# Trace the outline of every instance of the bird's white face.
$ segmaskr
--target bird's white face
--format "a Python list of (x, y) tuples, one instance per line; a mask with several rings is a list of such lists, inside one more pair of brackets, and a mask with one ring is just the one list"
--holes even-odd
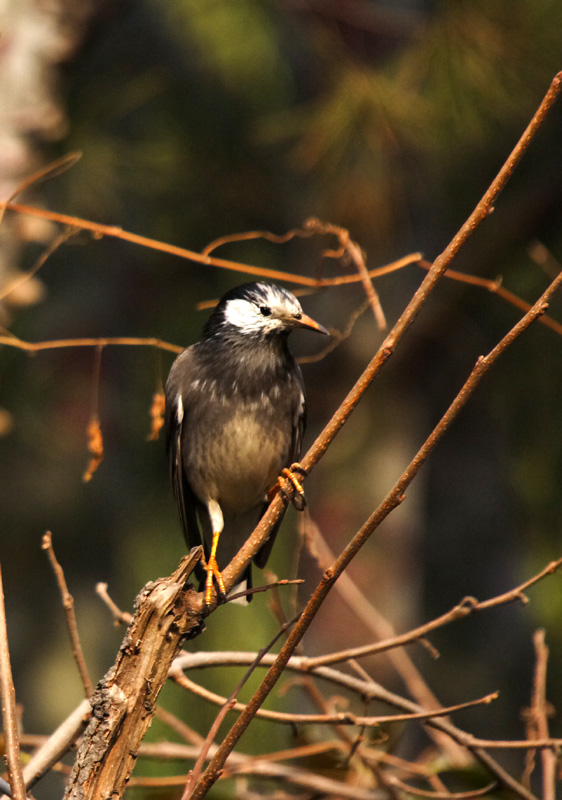
[(224, 310), (224, 319), (226, 323), (235, 327), (242, 333), (253, 334), (265, 334), (283, 330), (297, 323), (302, 315), (302, 310), (299, 302), (291, 295), (263, 284), (263, 287), (250, 298), (234, 298), (227, 301)]

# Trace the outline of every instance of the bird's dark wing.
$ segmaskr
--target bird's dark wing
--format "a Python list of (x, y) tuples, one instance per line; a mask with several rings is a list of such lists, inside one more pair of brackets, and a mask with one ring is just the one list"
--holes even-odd
[[(186, 455), (184, 451), (184, 427), (189, 424), (189, 407), (183, 403), (181, 393), (176, 383), (174, 370), (172, 370), (166, 386), (165, 424), (167, 436), (167, 448), (171, 481), (186, 542), (189, 548), (200, 545), (202, 540), (197, 518), (197, 511), (200, 504), (195, 495), (187, 479), (185, 468)], [(189, 352), (185, 350), (183, 356), (189, 356)]]

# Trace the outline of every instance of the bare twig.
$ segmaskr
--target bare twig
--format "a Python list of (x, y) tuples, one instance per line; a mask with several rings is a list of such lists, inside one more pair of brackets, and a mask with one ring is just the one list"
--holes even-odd
[[(403, 680), (412, 695), (424, 708), (433, 709), (439, 708), (440, 704), (437, 698), (427, 685), (411, 658), (403, 648), (399, 648), (397, 644), (405, 644), (408, 639), (400, 643), (390, 622), (380, 613), (345, 571), (335, 585), (335, 589), (353, 612), (374, 635), (384, 639), (370, 646), (376, 648), (375, 652), (387, 651), (388, 658)], [(306, 527), (308, 534), (305, 538), (312, 555), (318, 562), (321, 569), (326, 569), (336, 559), (314, 521), (306, 511), (300, 517), (302, 525)], [(430, 734), (445, 752), (452, 763), (460, 765), (467, 764), (469, 759), (466, 750), (440, 731), (430, 728)], [(360, 656), (365, 653), (357, 653), (357, 648), (345, 650), (351, 659), (355, 658), (352, 649)], [(312, 663), (320, 664), (317, 659), (322, 657), (311, 658)], [(327, 654), (328, 658), (332, 655), (337, 654)]]
[(48, 530), (44, 535), (42, 541), (42, 548), (46, 551), (58, 584), (66, 616), (67, 624), (72, 646), (73, 655), (78, 667), (81, 679), (83, 684), (86, 697), (90, 697), (93, 693), (93, 684), (89, 675), (82, 648), (79, 636), (74, 607), (74, 600), (68, 589), (63, 570), (55, 555), (52, 543), (52, 534)]
[(308, 659), (311, 668), (318, 666), (339, 663), (350, 659), (387, 651), (393, 648), (414, 642), (425, 636), (430, 632), (474, 613), (517, 601), (526, 602), (524, 591), (545, 577), (557, 571), (562, 565), (562, 558), (551, 562), (536, 575), (508, 592), (485, 601), (478, 602), (474, 597), (466, 597), (446, 613), (404, 634), (393, 636), (387, 640), (316, 657), (312, 657)]
[(5, 756), (7, 763), (12, 797), (16, 800), (25, 800), (26, 795), (21, 762), (14, 686), (11, 667), (7, 629), (2, 574), (0, 566), (0, 689), (3, 725), (5, 740)]
[[(471, 275), (452, 270), (448, 270), (445, 277), (456, 281), (483, 288), (494, 294), (525, 313), (531, 308), (530, 304), (502, 286), (501, 279), (490, 280), (479, 276)], [(545, 314), (539, 319), (539, 323), (548, 327), (559, 335), (562, 335), (562, 324)], [(427, 270), (431, 268), (431, 263), (421, 258), (418, 263), (423, 269)], [(550, 277), (555, 278), (558, 271)]]
[[(361, 282), (361, 275), (344, 275), (332, 278), (315, 278), (251, 265), (214, 257), (129, 232), (125, 231), (121, 227), (105, 225), (80, 218), (26, 205), (0, 201), (0, 209), (11, 210), (19, 213), (38, 217), (60, 223), (67, 226), (91, 231), (96, 238), (107, 236), (123, 240), (198, 263), (249, 275), (316, 288)], [(418, 261), (422, 254), (416, 253), (405, 257), (388, 266), (369, 271), (369, 276), (374, 277), (393, 271), (408, 263)], [(313, 233), (325, 234), (330, 227), (317, 220), (309, 220), (305, 225), (310, 224)]]
[[(280, 780), (284, 783), (307, 789), (315, 795), (353, 800), (388, 800), (388, 794), (386, 790), (366, 788), (356, 785), (351, 785), (295, 766), (278, 763), (276, 757), (256, 757), (234, 752), (222, 777), (226, 779), (242, 775), (254, 776)], [(194, 747), (166, 743), (164, 747), (150, 744), (142, 745), (141, 752), (145, 756), (156, 755), (164, 749), (168, 758), (181, 759), (193, 759), (197, 757), (198, 750)], [(129, 786), (184, 786), (188, 776), (182, 775), (169, 778), (132, 778)], [(217, 750), (217, 746), (213, 744), (208, 757), (212, 757)]]
[[(460, 393), (396, 485), (331, 567), (327, 570), (278, 656), (245, 710), (231, 728), (195, 789), (193, 799), (201, 800), (218, 777), (229, 754), (280, 677), (288, 661), (338, 577), (348, 565), (379, 524), (404, 499), (404, 491), (481, 379), (498, 357), (531, 323), (545, 311), (548, 299), (562, 281), (562, 275), (550, 285), (533, 307), (485, 358), (480, 359)], [(404, 312), (359, 380), (301, 462), (305, 470), (309, 470), (322, 456), (348, 418), (375, 376), (394, 350), (454, 257), (482, 220), (486, 218), (495, 201), (557, 97), (562, 87), (562, 72), (554, 78), (549, 90), (523, 135), (478, 205), (442, 254), (438, 257)], [(281, 512), (282, 500), (278, 495), (272, 502), (257, 528), (230, 565), (222, 574), (228, 592), (236, 577), (252, 558)], [(487, 755), (476, 748), (475, 753), (500, 781), (522, 796), (529, 796), (528, 792)]]
[(15, 191), (10, 196), (7, 202), (2, 204), (0, 214), (0, 224), (2, 223), (6, 209), (8, 208), (10, 202), (26, 189), (32, 185), (37, 184), (61, 174), (74, 165), (81, 158), (82, 154), (79, 150), (65, 155), (60, 158), (37, 170), (16, 187)]
[(91, 707), (89, 699), (84, 699), (77, 707), (40, 746), (34, 753), (23, 769), (23, 775), (26, 787), (30, 788), (59, 761), (62, 756), (73, 746), (84, 729), (91, 713)]
[[(436, 260), (396, 324), (384, 340), (371, 361), (307, 453), (300, 461), (307, 472), (320, 460), (359, 402), (366, 390), (393, 352), (431, 294), (437, 282), (441, 279), (459, 250), (489, 213), (493, 205), (555, 101), (562, 87), (562, 71), (554, 79), (545, 97), (519, 141), (475, 209), (444, 251)], [(283, 500), (278, 494), (273, 500), (256, 529), (223, 573), (226, 589), (230, 589), (258, 551), (283, 510)], [(542, 306), (533, 317), (540, 317), (546, 309)]]
[(66, 241), (78, 232), (78, 228), (65, 228), (48, 246), (37, 260), (31, 269), (13, 279), (4, 287), (0, 293), (0, 301), (3, 300), (22, 285), (33, 277), (43, 266), (49, 257)]
[(204, 738), (192, 728), (174, 714), (160, 706), (156, 707), (155, 715), (161, 722), (169, 727), (176, 733), (192, 745), (200, 747), (204, 744)]
[(230, 594), (226, 600), (230, 602), (243, 597), (265, 592), (284, 586), (290, 586), (301, 585), (305, 581), (302, 579), (278, 579), (257, 587), (253, 587), (252, 589), (242, 591), (235, 594)]
[(366, 294), (374, 314), (379, 330), (386, 330), (387, 324), (378, 294), (374, 287), (366, 265), (363, 253), (358, 244), (350, 240), (346, 244), (347, 251), (355, 264), (359, 273)]
[[(361, 715), (350, 712), (320, 713), (299, 713), (272, 711), (265, 709), (260, 709), (255, 716), (288, 725), (315, 724), (369, 726), (378, 726), (382, 724), (415, 720), (424, 720), (439, 716), (446, 716), (456, 711), (479, 705), (486, 705), (497, 699), (498, 693), (494, 692), (476, 700), (447, 707), (440, 707), (436, 710), (390, 715)], [(246, 708), (246, 704), (239, 702), (231, 702), (231, 698), (226, 698), (211, 691), (190, 680), (182, 673), (174, 671), (170, 674), (178, 684), (187, 690), (211, 703), (233, 711), (242, 711)]]
[(30, 342), (22, 340), (12, 334), (0, 336), (0, 344), (11, 346), (29, 352), (40, 352), (46, 350), (74, 347), (105, 347), (109, 345), (132, 346), (142, 346), (153, 347), (177, 354), (184, 350), (182, 346), (172, 344), (158, 338), (152, 337), (141, 338), (137, 337), (88, 337), (69, 339), (62, 339), (39, 342)]
[(121, 611), (108, 594), (108, 583), (99, 582), (96, 586), (96, 592), (98, 595), (107, 606), (113, 615), (115, 625), (118, 626), (121, 624), (130, 624), (133, 618), (130, 613)]
[(402, 781), (395, 776), (391, 776), (390, 782), (409, 794), (421, 797), (430, 798), (434, 800), (471, 800), (475, 798), (487, 795), (497, 787), (497, 782), (493, 782), (481, 788), (465, 792), (429, 791), (424, 790), (414, 787)]
[[(409, 713), (418, 713), (422, 714), (426, 711), (417, 704), (385, 688), (377, 682), (369, 678), (365, 679), (355, 677), (329, 667), (318, 667), (312, 672), (315, 677), (334, 683), (371, 700), (376, 700), (403, 710)], [(202, 669), (206, 667), (227, 666), (243, 666), (251, 663), (255, 658), (255, 652), (204, 652), (190, 653), (184, 652), (177, 656), (173, 663), (170, 673), (173, 678), (178, 670)], [(477, 738), (456, 728), (448, 721), (436, 718), (431, 720), (430, 724), (439, 726), (450, 735), (458, 739), (464, 746), (497, 749), (522, 749), (552, 747), (562, 741), (555, 739), (493, 740)], [(307, 657), (293, 656), (286, 665), (288, 670), (303, 674), (310, 674)], [(275, 662), (276, 656), (268, 653), (262, 660), (261, 667), (270, 666)]]
[[(314, 797), (333, 798), (337, 800), (388, 800), (388, 792), (384, 789), (375, 788), (371, 789), (358, 786), (349, 786), (342, 782), (320, 774), (314, 774), (301, 768), (270, 762), (255, 761), (251, 758), (246, 756), (240, 758), (237, 752), (234, 756), (233, 766), (225, 773), (224, 778), (232, 778), (240, 776), (250, 776), (280, 780), (285, 786), (287, 784), (307, 790)], [(132, 780), (131, 784), (135, 786), (150, 786), (154, 787), (183, 785), (187, 776), (175, 776), (167, 779), (159, 778), (141, 778)], [(281, 797), (289, 799), (293, 796), (282, 793)]]
[[(31, 352), (41, 352), (46, 350), (77, 347), (135, 346), (148, 347), (179, 354), (184, 348), (154, 337), (88, 337), (37, 342), (30, 342), (21, 339), (7, 330), (4, 335), (0, 335), (0, 344)], [(448, 269), (442, 277), (487, 289), (515, 307), (526, 312), (530, 308), (530, 304), (508, 290), (502, 287), (500, 279), (492, 280)], [(337, 348), (342, 341), (349, 337), (356, 320), (371, 303), (368, 298), (365, 305), (360, 307), (352, 316), (344, 331), (331, 330), (332, 338), (331, 342), (317, 354), (299, 357), (299, 363), (310, 363), (320, 360), (327, 354)], [(389, 265), (369, 270), (367, 276), (369, 280), (398, 270), (409, 264), (416, 263), (427, 271), (431, 268), (431, 263), (424, 260), (418, 252), (404, 257)], [(342, 275), (337, 278), (329, 279), (321, 279), (320, 287), (351, 283), (359, 280), (356, 275)], [(546, 326), (559, 335), (562, 335), (562, 324), (545, 314), (539, 318), (539, 323)], [(197, 304), (198, 310), (214, 306), (217, 300)], [(45, 258), (52, 254), (53, 247), (44, 254)], [(22, 276), (21, 280), (27, 280), (31, 273)], [(61, 235), (60, 239), (69, 237)], [(16, 287), (11, 285), (10, 291)]]
[[(549, 740), (549, 731), (548, 718), (550, 710), (546, 697), (546, 687), (548, 651), (545, 641), (545, 635), (544, 630), (538, 629), (533, 638), (536, 656), (536, 662), (531, 707), (528, 712), (527, 719), (528, 739)], [(543, 800), (555, 800), (556, 794), (556, 778), (557, 760), (556, 753), (550, 748), (541, 748)], [(528, 775), (530, 776), (534, 762), (535, 753), (531, 750), (527, 755)]]
[(263, 658), (295, 620), (292, 620), (284, 624), (268, 644), (257, 653), (254, 660), (233, 690), (229, 698), (222, 698), (221, 707), (209, 731), (196, 762), (187, 782), (181, 800), (189, 800), (193, 789), (201, 773), (202, 768), (222, 722), (229, 711), (237, 705), (236, 698)]

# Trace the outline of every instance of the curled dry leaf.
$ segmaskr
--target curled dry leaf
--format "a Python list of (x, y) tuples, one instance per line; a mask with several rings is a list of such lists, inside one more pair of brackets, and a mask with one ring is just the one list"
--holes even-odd
[(83, 477), (83, 482), (89, 482), (103, 459), (104, 452), (103, 449), (103, 440), (98, 415), (93, 415), (90, 419), (87, 429), (88, 449), (91, 457)]
[(165, 396), (162, 391), (156, 391), (153, 396), (150, 412), (151, 420), (151, 430), (147, 437), (147, 441), (153, 441), (158, 439), (160, 431), (164, 424)]

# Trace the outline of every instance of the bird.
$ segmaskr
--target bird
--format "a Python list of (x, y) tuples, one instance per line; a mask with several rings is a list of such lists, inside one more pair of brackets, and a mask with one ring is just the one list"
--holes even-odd
[[(290, 291), (275, 284), (252, 282), (234, 287), (220, 299), (206, 323), (198, 340), (179, 354), (173, 363), (165, 386), (165, 429), (171, 481), (186, 542), (189, 548), (203, 544), (206, 565), (199, 564), (196, 573), (207, 606), (211, 603), (214, 579), (223, 598), (226, 594), (221, 572), (247, 539), (277, 491), (283, 490), (283, 476), (295, 486), (294, 498), (304, 495), (296, 471), (304, 472), (298, 463), (306, 422), (306, 402), (302, 374), (288, 346), (288, 336), (294, 329), (307, 329), (329, 336), (327, 329), (305, 314), (298, 300)], [(263, 569), (271, 551), (281, 518), (252, 561)], [(245, 571), (241, 583), (251, 589), (251, 563)]]

